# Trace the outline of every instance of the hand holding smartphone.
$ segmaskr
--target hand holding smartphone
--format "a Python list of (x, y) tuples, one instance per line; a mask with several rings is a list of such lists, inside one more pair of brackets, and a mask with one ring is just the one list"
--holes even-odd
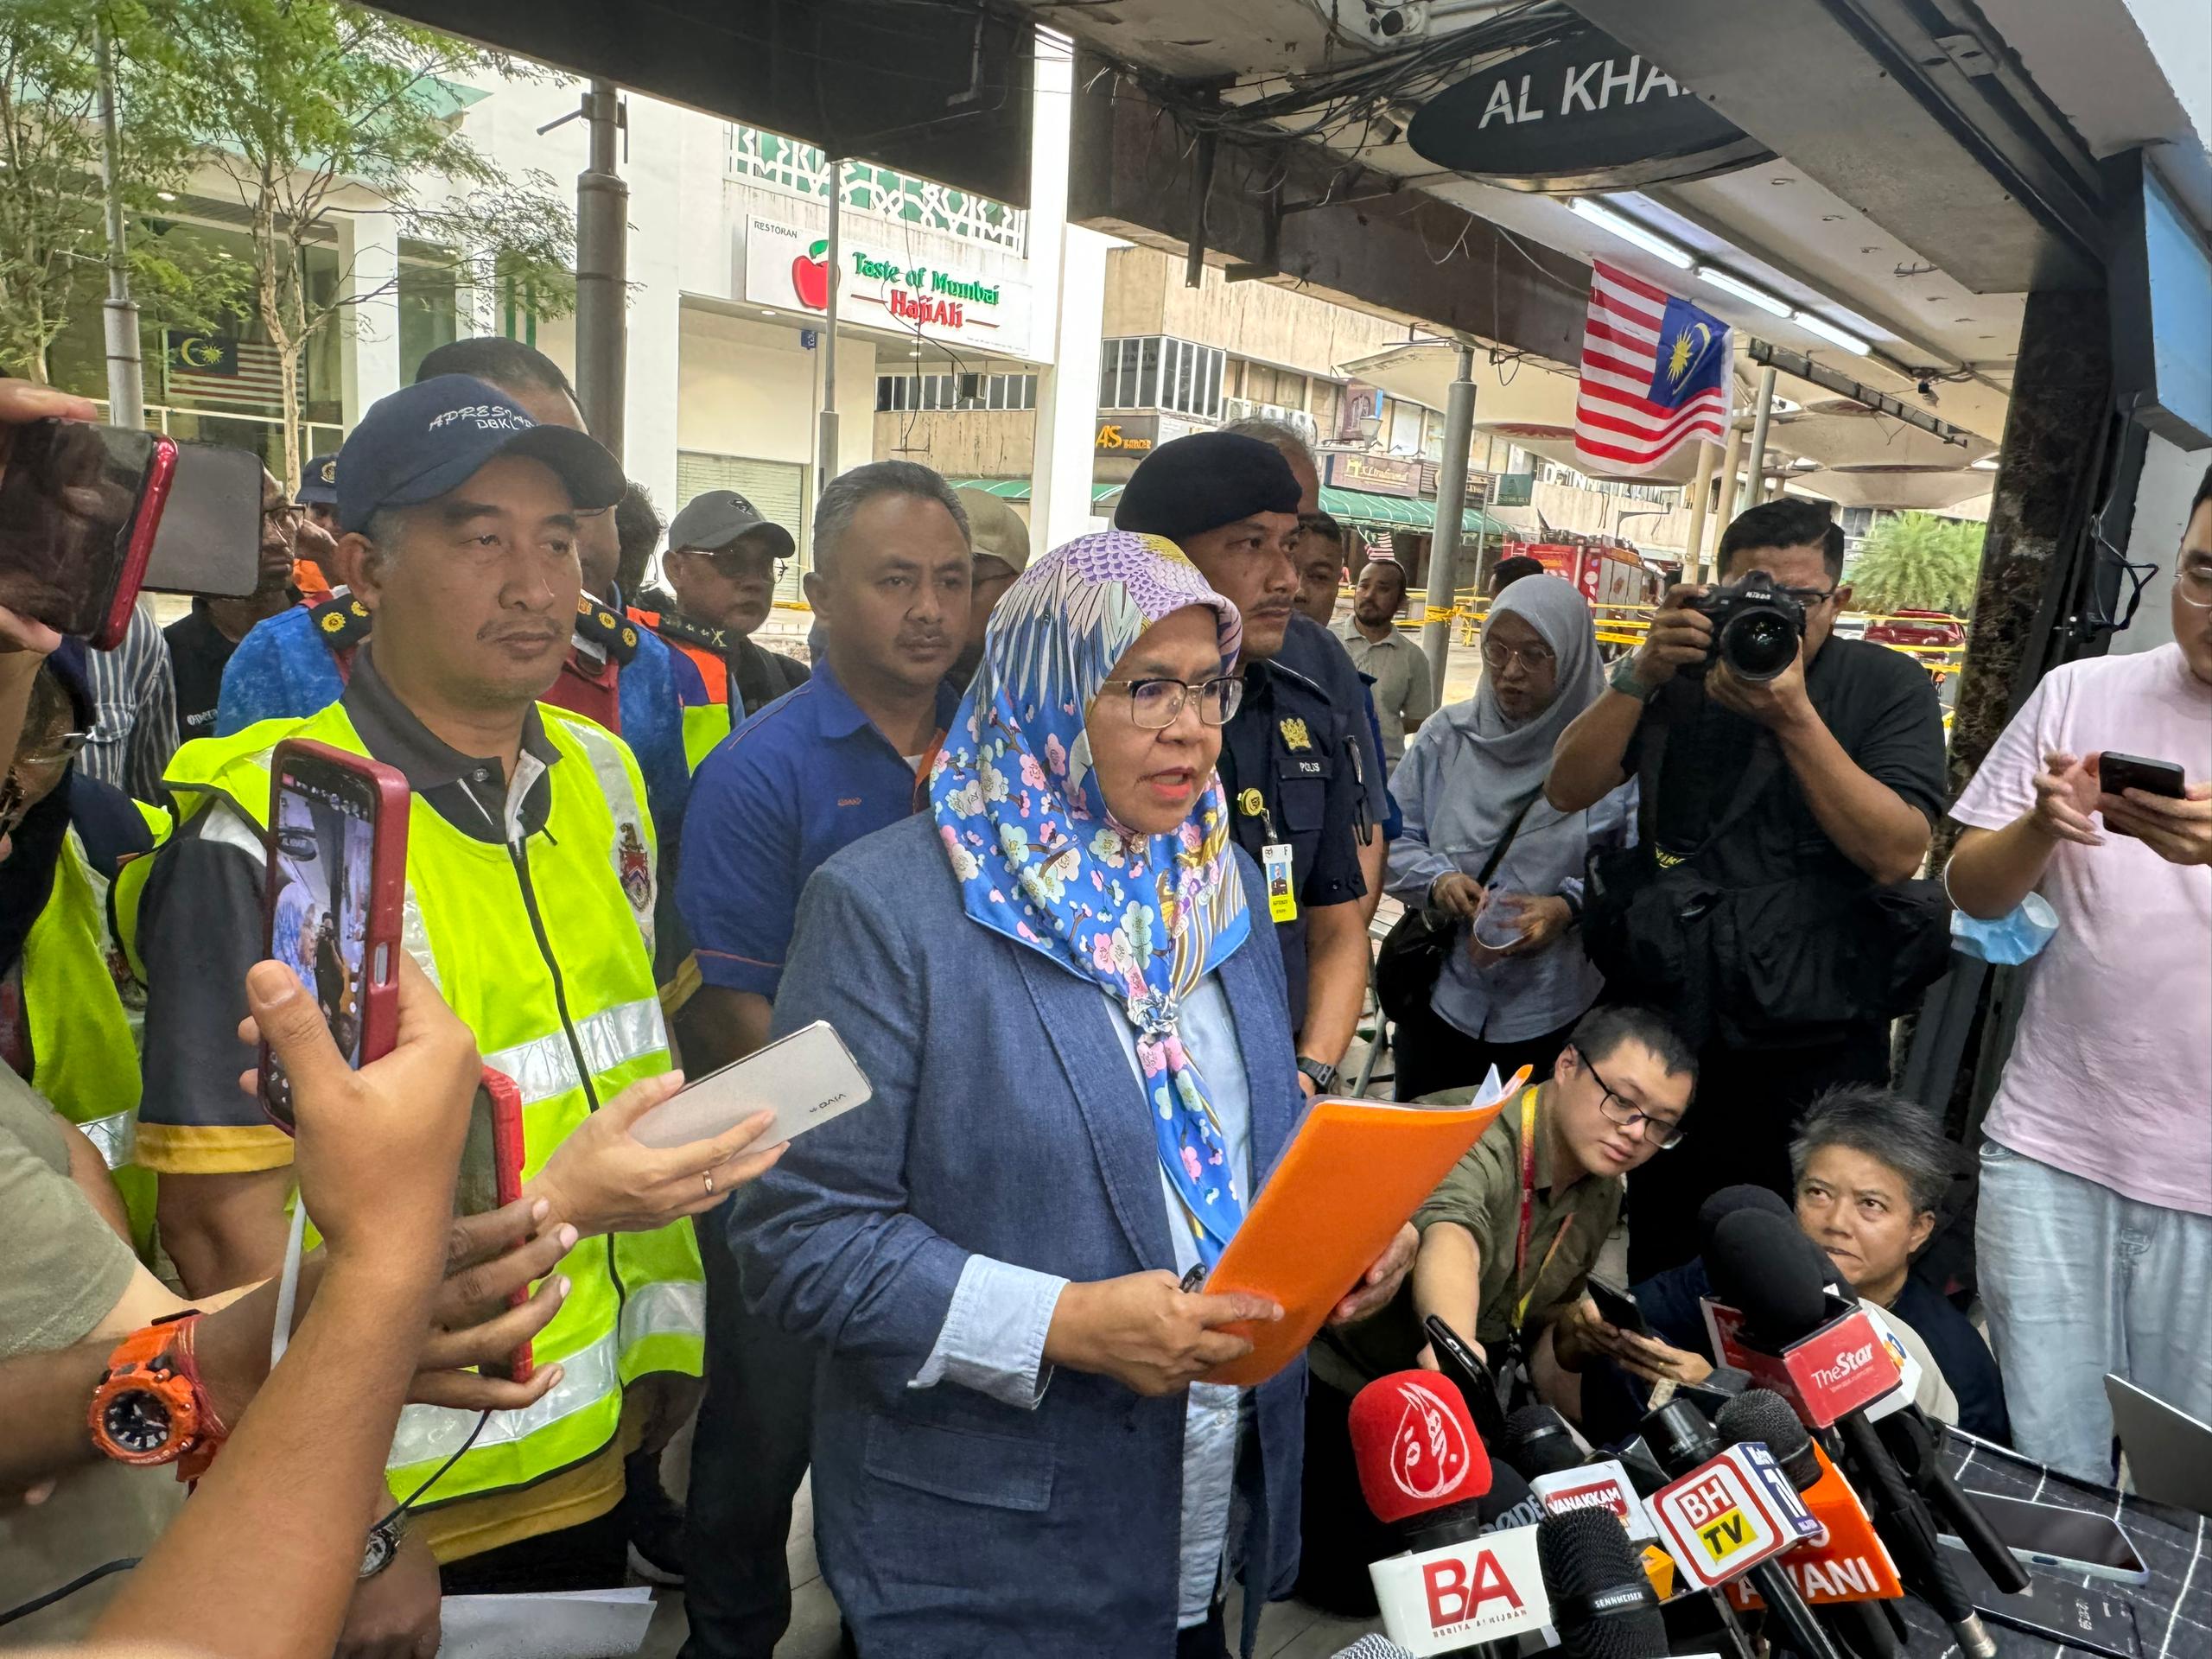
[[(355, 1068), (391, 1051), (397, 1023), (394, 955), (400, 948), (410, 792), (403, 775), (391, 766), (316, 742), (287, 739), (272, 755), (265, 893), (264, 955), (290, 967), (317, 1002), (342, 1057)], [(262, 1099), (270, 1118), (289, 1134), (296, 1128), (288, 1081), (264, 1046), (261, 1057)]]
[(178, 446), (166, 435), (142, 430), (46, 418), (15, 429), (0, 486), (0, 606), (106, 650), (120, 643), (139, 590), (175, 472)]

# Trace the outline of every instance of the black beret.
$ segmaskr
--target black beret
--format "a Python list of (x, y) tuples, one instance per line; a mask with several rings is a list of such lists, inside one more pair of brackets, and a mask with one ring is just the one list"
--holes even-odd
[(1173, 440), (1150, 452), (1125, 485), (1113, 519), (1116, 529), (1132, 532), (1155, 534), (1176, 540), (1230, 524), (1257, 512), (1295, 513), (1300, 499), (1300, 486), (1287, 460), (1273, 445), (1252, 437), (1223, 432), (1202, 432)]

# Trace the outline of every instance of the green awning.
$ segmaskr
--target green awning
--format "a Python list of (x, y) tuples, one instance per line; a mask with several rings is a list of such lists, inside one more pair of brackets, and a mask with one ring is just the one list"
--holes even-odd
[[(1324, 486), (1319, 495), (1322, 509), (1345, 524), (1354, 526), (1433, 533), (1436, 524), (1434, 500), (1425, 498), (1402, 498)], [(1486, 533), (1502, 537), (1509, 533), (1509, 527), (1476, 507), (1464, 510), (1462, 535), (1470, 537)]]
[[(1007, 500), (1028, 501), (1032, 494), (1032, 484), (1030, 480), (997, 480), (968, 479), (950, 480), (956, 489), (975, 489)], [(1093, 485), (1091, 498), (1095, 506), (1106, 504), (1116, 498), (1124, 486), (1119, 481)]]

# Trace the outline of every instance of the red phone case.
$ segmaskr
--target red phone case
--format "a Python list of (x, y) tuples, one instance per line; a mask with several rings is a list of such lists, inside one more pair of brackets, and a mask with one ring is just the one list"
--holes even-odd
[[(525, 1151), (519, 1087), (512, 1077), (486, 1065), (482, 1068), (482, 1085), (490, 1101), (495, 1182), (495, 1207), (504, 1208), (521, 1197)], [(515, 1350), (505, 1369), (486, 1364), (479, 1368), (488, 1374), (501, 1375), (517, 1382), (528, 1382), (534, 1371), (531, 1345), (526, 1341)], [(531, 1299), (528, 1285), (510, 1294), (510, 1306), (520, 1307)]]
[[(363, 983), (359, 991), (360, 1060), (365, 1065), (389, 1052), (397, 1037), (397, 952), (401, 950), (406, 877), (405, 862), (410, 794), (403, 773), (390, 766), (315, 741), (289, 738), (276, 745), (272, 755), (263, 941), (265, 954), (272, 954), (277, 888), (276, 804), (287, 776), (309, 779), (317, 772), (343, 772), (367, 783), (377, 805), (365, 917)], [(261, 1055), (264, 1106), (267, 1109), (268, 1053), (264, 1044)], [(291, 1128), (271, 1110), (271, 1120), (291, 1133)]]
[(158, 435), (131, 522), (129, 542), (105, 618), (90, 642), (98, 649), (112, 650), (123, 641), (138, 595), (161, 517), (175, 476), (177, 452), (175, 440)]

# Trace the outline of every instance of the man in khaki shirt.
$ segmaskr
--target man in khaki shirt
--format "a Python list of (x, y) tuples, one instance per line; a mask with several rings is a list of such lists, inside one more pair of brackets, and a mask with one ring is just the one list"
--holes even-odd
[[(1645, 1009), (1600, 1006), (1582, 1016), (1547, 1081), (1514, 1098), (1414, 1217), (1422, 1237), (1412, 1281), (1414, 1313), (1421, 1319), (1434, 1313), (1486, 1349), (1519, 1329), (1529, 1353), (1575, 1305), (1619, 1212), (1625, 1176), (1678, 1138), (1695, 1086), (1695, 1058), (1660, 1015)], [(1571, 1370), (1585, 1357), (1577, 1320), (1561, 1325), (1556, 1358)], [(1524, 1184), (1530, 1199), (1525, 1261), (1519, 1251)], [(1524, 1118), (1534, 1128), (1533, 1158), (1523, 1154)], [(1424, 1345), (1420, 1363), (1433, 1369), (1435, 1358)]]

